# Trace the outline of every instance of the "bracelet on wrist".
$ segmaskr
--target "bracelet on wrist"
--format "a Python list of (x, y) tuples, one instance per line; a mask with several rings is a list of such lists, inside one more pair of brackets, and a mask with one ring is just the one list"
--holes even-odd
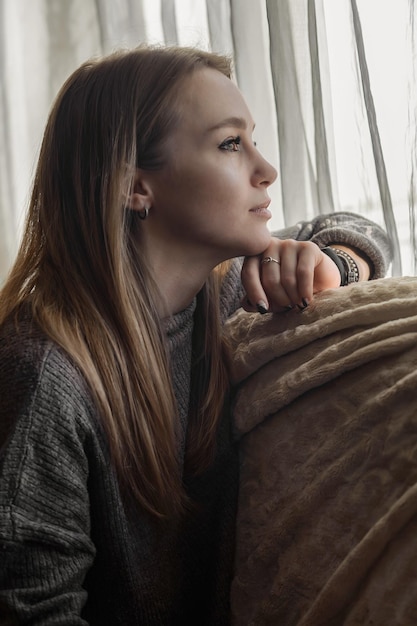
[(323, 253), (324, 253), (332, 259), (338, 268), (341, 276), (340, 286), (345, 286), (359, 281), (359, 269), (356, 262), (352, 256), (343, 250), (332, 246), (328, 246), (321, 249)]

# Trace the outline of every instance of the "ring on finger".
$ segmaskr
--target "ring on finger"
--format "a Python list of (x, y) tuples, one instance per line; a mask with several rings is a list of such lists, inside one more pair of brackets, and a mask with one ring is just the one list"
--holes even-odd
[(263, 264), (265, 264), (273, 262), (278, 264), (279, 265), (281, 264), (280, 261), (270, 256), (266, 256), (268, 257), (263, 258), (261, 262)]

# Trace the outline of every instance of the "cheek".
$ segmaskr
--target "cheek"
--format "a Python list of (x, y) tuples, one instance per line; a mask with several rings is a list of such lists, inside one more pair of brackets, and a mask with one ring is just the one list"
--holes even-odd
[(242, 176), (233, 170), (216, 168), (216, 170), (212, 172), (206, 177), (198, 179), (194, 179), (193, 191), (200, 205), (203, 204), (213, 213), (221, 211), (232, 214), (237, 211), (244, 211), (248, 202), (246, 186)]
[(164, 207), (164, 212), (171, 220), (174, 216), (179, 221), (189, 219), (196, 225), (204, 226), (209, 231), (213, 228), (218, 228), (218, 223), (220, 219), (230, 227), (230, 223), (244, 215), (250, 209), (245, 174), (236, 162), (227, 161), (221, 153), (216, 159), (203, 159), (196, 154), (186, 162), (180, 157), (175, 165), (161, 177), (156, 186), (155, 200), (160, 207)]

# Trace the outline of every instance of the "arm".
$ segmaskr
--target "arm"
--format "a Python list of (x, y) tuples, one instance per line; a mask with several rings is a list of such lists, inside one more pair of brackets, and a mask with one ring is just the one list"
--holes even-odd
[[(311, 300), (314, 294), (325, 289), (338, 287), (341, 283), (341, 274), (333, 259), (321, 252), (321, 248), (328, 246), (346, 251), (355, 261), (359, 271), (359, 280), (384, 277), (392, 257), (390, 245), (386, 233), (376, 224), (360, 216), (349, 213), (335, 213), (319, 216), (309, 222), (301, 222), (296, 225), (275, 233), (267, 250), (259, 257), (246, 258), (242, 270), (242, 282), (248, 297), (243, 302), (243, 307), (249, 311), (262, 310), (259, 304), (264, 305), (263, 310), (281, 311), (289, 306), (297, 305), (302, 307)], [(261, 262), (264, 257), (271, 257), (280, 261), (268, 263)]]
[(300, 222), (294, 226), (283, 229), (272, 234), (281, 239), (294, 239), (300, 241), (312, 241), (320, 247), (331, 246), (343, 247), (354, 255), (356, 259), (365, 261), (368, 266), (369, 280), (385, 276), (392, 259), (392, 252), (390, 243), (386, 232), (375, 223), (359, 215), (347, 212), (339, 212), (318, 216), (310, 221)]
[(44, 357), (42, 366), (11, 356), (8, 368), (0, 371), (0, 416), (3, 423), (7, 419), (12, 426), (5, 440), (1, 442), (0, 467), (0, 615), (15, 619), (17, 624), (77, 626), (87, 625), (80, 615), (87, 596), (83, 586), (85, 575), (94, 560), (95, 548), (90, 538), (89, 502), (87, 488), (88, 464), (84, 449), (82, 420), (83, 408), (80, 388), (72, 384), (71, 371), (55, 353)]

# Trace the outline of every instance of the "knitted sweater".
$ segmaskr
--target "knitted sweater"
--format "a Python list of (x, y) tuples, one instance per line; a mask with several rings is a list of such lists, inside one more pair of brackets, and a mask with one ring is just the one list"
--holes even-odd
[[(218, 430), (216, 455), (210, 468), (199, 477), (183, 476), (185, 488), (195, 505), (186, 518), (175, 524), (157, 524), (145, 513), (126, 514), (110, 460), (99, 416), (82, 375), (63, 351), (46, 337), (29, 319), (16, 326), (9, 321), (0, 328), (0, 623), (39, 626), (118, 626), (195, 624), (219, 626), (229, 623), (229, 588), (233, 563), (234, 529), (238, 483), (238, 459), (230, 435), (229, 413), (225, 412)], [(334, 242), (345, 243), (364, 251), (374, 267), (374, 278), (383, 275), (390, 260), (388, 240), (382, 230), (362, 218), (336, 213), (286, 230), (282, 235), (304, 240), (311, 239), (322, 245)], [(166, 329), (172, 360), (173, 381), (182, 427), (186, 431), (189, 400), (194, 301), (187, 309), (169, 320)], [(237, 309), (242, 295), (240, 263), (237, 259), (225, 280), (220, 302), (224, 320)]]

